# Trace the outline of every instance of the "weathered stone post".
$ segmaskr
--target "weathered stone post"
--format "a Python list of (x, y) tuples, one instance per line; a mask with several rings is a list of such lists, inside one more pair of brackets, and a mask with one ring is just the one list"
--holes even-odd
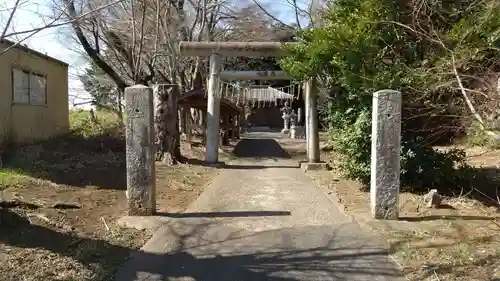
[(290, 116), (290, 138), (295, 139), (296, 139), (297, 121), (297, 115), (292, 109)]
[(316, 79), (312, 78), (306, 83), (305, 99), (306, 111), (306, 133), (307, 151), (308, 163), (320, 163), (319, 135), (318, 124), (317, 99), (317, 90)]
[(128, 207), (128, 214), (134, 216), (154, 215), (156, 202), (155, 197), (155, 149), (153, 91), (151, 88), (143, 85), (136, 85), (125, 89), (126, 137), (126, 168)]
[(206, 118), (207, 122), (206, 137), (206, 149), (205, 162), (212, 164), (216, 164), (218, 161), (219, 128), (220, 110), (220, 98), (218, 95), (218, 85), (216, 81), (218, 75), (221, 70), (221, 56), (215, 53), (210, 55), (210, 75), (208, 83), (208, 95), (207, 114)]
[(302, 112), (302, 108), (300, 106), (297, 110), (297, 119), (296, 126), (301, 126), (302, 124), (302, 116), (303, 116)]
[(289, 103), (290, 102), (286, 101), (284, 106), (280, 110), (283, 114), (282, 113), (282, 118), (284, 121), (283, 130), (282, 128), (281, 133), (285, 134), (289, 134), (290, 130), (290, 115), (292, 111), (292, 109), (289, 105)]
[(394, 220), (398, 219), (399, 202), (400, 172), (400, 156), (401, 134), (401, 111), (402, 97), (400, 91), (390, 90), (381, 90), (373, 94), (372, 124), (371, 165), (371, 184), (370, 188), (371, 204), (371, 209), (373, 217), (377, 219), (387, 219)]
[(282, 128), (281, 133), (285, 134), (289, 134), (290, 130), (290, 115), (286, 113), (283, 113), (282, 118), (284, 121), (283, 130)]

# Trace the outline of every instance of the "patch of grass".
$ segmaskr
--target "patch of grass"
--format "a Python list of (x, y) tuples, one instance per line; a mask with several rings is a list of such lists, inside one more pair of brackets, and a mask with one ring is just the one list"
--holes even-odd
[(91, 185), (98, 186), (102, 188), (114, 188), (123, 189), (125, 185), (125, 148), (124, 139), (115, 137), (102, 136), (86, 137), (72, 135), (68, 135), (37, 144), (18, 147), (7, 157), (6, 166), (15, 170), (20, 170), (25, 174), (35, 178), (47, 180), (57, 184), (63, 184), (75, 186), (84, 186)]
[[(70, 112), (70, 133), (66, 135), (33, 144), (19, 146), (12, 149), (6, 156), (6, 167), (16, 171), (22, 171), (22, 173), (31, 177), (50, 181), (57, 184), (63, 184), (82, 187), (90, 185), (106, 188), (125, 189), (125, 141), (119, 119), (112, 113), (100, 111), (95, 111), (95, 119), (93, 119), (89, 111), (83, 110), (75, 110)], [(5, 181), (11, 181), (12, 176), (4, 175)]]
[(464, 265), (472, 261), (474, 261), (475, 253), (475, 248), (471, 245), (467, 243), (461, 243), (451, 247), (449, 250), (449, 260), (452, 264), (463, 265)]
[(193, 171), (189, 170), (191, 171), (187, 171), (186, 175), (184, 176), (182, 180), (182, 184), (183, 184), (190, 187), (196, 185), (201, 178), (202, 177), (201, 173), (195, 172), (197, 171)]
[[(500, 149), (500, 140), (495, 139), (491, 136), (485, 133), (484, 131), (477, 122), (473, 122), (468, 129), (467, 133), (466, 142), (468, 146), (477, 147), (485, 147), (493, 149)], [(497, 129), (496, 133), (500, 135), (500, 133)]]
[(85, 137), (104, 135), (113, 136), (123, 135), (123, 126), (122, 121), (118, 118), (116, 114), (108, 111), (102, 111), (102, 110), (94, 112), (94, 118), (88, 110), (79, 109), (70, 111), (69, 118), (70, 130), (72, 134), (79, 135)]
[(2, 190), (6, 188), (15, 187), (19, 186), (26, 182), (29, 178), (21, 171), (17, 169), (5, 168), (0, 168), (0, 190)]

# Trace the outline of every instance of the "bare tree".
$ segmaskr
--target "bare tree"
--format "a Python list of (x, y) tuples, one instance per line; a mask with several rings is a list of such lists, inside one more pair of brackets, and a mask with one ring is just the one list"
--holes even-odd
[[(388, 22), (398, 28), (403, 28), (415, 36), (428, 43), (429, 53), (433, 48), (444, 50), (445, 54), (439, 63), (426, 69), (426, 75), (435, 77), (439, 84), (435, 85), (435, 89), (445, 89), (452, 93), (457, 93), (463, 102), (468, 113), (477, 123), (482, 131), (496, 140), (500, 139), (499, 131), (500, 127), (500, 100), (498, 96), (500, 92), (500, 75), (497, 70), (498, 58), (493, 56), (483, 60), (476, 60), (475, 56), (479, 57), (482, 53), (486, 56), (496, 46), (487, 44), (480, 46), (471, 44), (468, 38), (483, 28), (488, 29), (488, 24), (493, 21), (500, 8), (500, 1), (474, 1), (456, 2), (457, 6), (452, 13), (454, 17), (466, 15), (469, 11), (482, 9), (484, 13), (475, 13), (475, 25), (462, 30), (455, 41), (445, 39), (440, 30), (450, 24), (444, 21), (444, 11), (433, 8), (430, 2), (423, 0), (411, 1), (411, 15), (399, 22)], [(496, 34), (500, 31), (498, 27), (491, 33)], [(449, 107), (454, 100), (450, 99), (449, 103), (444, 105)], [(473, 53), (468, 52), (467, 49), (474, 49)]]
[[(104, 2), (96, 0), (84, 0), (78, 3), (74, 0), (61, 0), (61, 6), (67, 7), (66, 19), (71, 22), (73, 33), (84, 50), (91, 62), (104, 72), (106, 79), (116, 86), (118, 114), (122, 114), (121, 101), (125, 88), (135, 84), (153, 85), (160, 84), (178, 85), (168, 91), (168, 95), (176, 95), (171, 99), (165, 99), (164, 87), (157, 87), (157, 100), (161, 101), (156, 110), (156, 120), (167, 120), (172, 123), (167, 125), (156, 122), (158, 144), (171, 143), (176, 145), (160, 145), (156, 155), (171, 165), (180, 160), (179, 135), (176, 118), (165, 118), (173, 112), (177, 112), (177, 102), (168, 104), (167, 100), (177, 101), (181, 92), (195, 88), (202, 88), (206, 62), (201, 58), (181, 58), (178, 52), (179, 41), (197, 41), (213, 39), (217, 22), (222, 8), (225, 2), (217, 0), (183, 0), (171, 1), (149, 0), (127, 0), (84, 18), (78, 19), (79, 15), (83, 14)], [(100, 85), (107, 84), (103, 82), (101, 77)]]
[[(71, 23), (73, 34), (85, 52), (90, 61), (106, 74), (96, 79), (96, 89), (109, 88), (110, 83), (115, 85), (117, 114), (122, 116), (121, 102), (125, 88), (135, 84), (143, 84), (153, 86), (157, 84), (177, 85), (177, 87), (158, 87), (156, 99), (160, 101), (156, 110), (156, 120), (167, 120), (173, 123), (167, 125), (156, 121), (157, 144), (172, 143), (176, 145), (159, 145), (157, 157), (171, 164), (181, 159), (178, 137), (178, 128), (173, 122), (178, 122), (177, 118), (166, 118), (172, 112), (178, 112), (177, 103), (167, 103), (166, 100), (177, 100), (181, 92), (193, 89), (202, 89), (208, 63), (205, 58), (184, 58), (179, 55), (178, 46), (180, 41), (245, 40), (264, 40), (273, 36), (280, 24), (270, 17), (263, 15), (258, 6), (251, 2), (244, 6), (241, 1), (217, 0), (123, 0), (117, 5), (112, 5), (87, 17), (78, 17), (101, 5), (106, 5), (108, 0), (60, 0), (65, 11), (66, 21)], [(166, 99), (162, 89), (168, 89), (168, 95), (176, 95), (174, 99)], [(290, 30), (286, 25), (281, 25), (285, 29)]]
[[(0, 13), (3, 13), (7, 19), (3, 26), (0, 26), (0, 41), (8, 40), (14, 43), (0, 52), (1, 55), (32, 37), (43, 30), (54, 28), (70, 24), (74, 21), (82, 19), (94, 13), (107, 8), (124, 0), (118, 0), (112, 1), (104, 5), (100, 5), (94, 9), (88, 11), (69, 21), (62, 20), (65, 13), (66, 7), (62, 7), (62, 10), (57, 12), (55, 16), (39, 26), (17, 31), (13, 30), (13, 21), (16, 16), (16, 13), (24, 6), (36, 3), (29, 0), (15, 0), (12, 6), (0, 7)], [(22, 38), (17, 40), (12, 40), (12, 38), (16, 38), (22, 36)], [(44, 18), (40, 15), (42, 19)]]
[[(259, 9), (266, 17), (283, 26), (293, 29), (301, 29), (307, 27), (313, 27), (321, 25), (322, 12), (330, 1), (326, 0), (280, 0), (270, 1), (266, 4), (263, 0), (251, 0), (251, 4)], [(282, 21), (279, 16), (279, 12), (284, 10), (288, 12), (284, 14), (290, 15), (288, 11), (291, 11), (293, 21), (289, 22)]]

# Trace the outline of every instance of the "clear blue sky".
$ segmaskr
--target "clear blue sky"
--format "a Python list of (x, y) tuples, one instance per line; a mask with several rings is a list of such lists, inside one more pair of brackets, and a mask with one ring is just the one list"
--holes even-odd
[[(70, 65), (69, 83), (70, 91), (70, 107), (73, 102), (78, 103), (87, 99), (89, 95), (86, 95), (82, 85), (76, 76), (86, 65), (81, 56), (76, 52), (67, 48), (65, 41), (61, 35), (61, 28), (53, 28), (45, 30), (22, 42), (31, 48), (66, 62)], [(51, 8), (52, 4), (52, 0), (21, 0), (22, 5), (18, 9), (8, 32), (26, 30), (44, 25), (44, 21), (48, 20), (53, 13)], [(287, 0), (261, 0), (259, 2), (265, 5), (272, 3), (272, 9), (275, 15), (281, 20), (285, 22), (294, 21), (294, 15)], [(2, 30), (6, 23), (8, 15), (6, 8), (12, 8), (16, 0), (0, 0), (0, 30)], [(304, 4), (310, 0), (299, 0), (300, 6), (304, 6)], [(7, 38), (15, 41), (26, 35), (20, 35), (19, 38)]]

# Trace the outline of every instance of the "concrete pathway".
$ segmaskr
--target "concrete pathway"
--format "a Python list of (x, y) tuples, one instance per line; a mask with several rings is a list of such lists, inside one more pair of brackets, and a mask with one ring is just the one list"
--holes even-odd
[(309, 179), (298, 167), (298, 163), (287, 158), (287, 154), (273, 138), (278, 137), (276, 133), (251, 133), (235, 147), (235, 152), (240, 158), (224, 169), (185, 213), (175, 215), (169, 223), (159, 229), (143, 248), (128, 262), (123, 265), (117, 274), (116, 281), (142, 280), (223, 281), (304, 280), (395, 281), (404, 280), (395, 264), (390, 261), (381, 238), (362, 229), (336, 207)]

